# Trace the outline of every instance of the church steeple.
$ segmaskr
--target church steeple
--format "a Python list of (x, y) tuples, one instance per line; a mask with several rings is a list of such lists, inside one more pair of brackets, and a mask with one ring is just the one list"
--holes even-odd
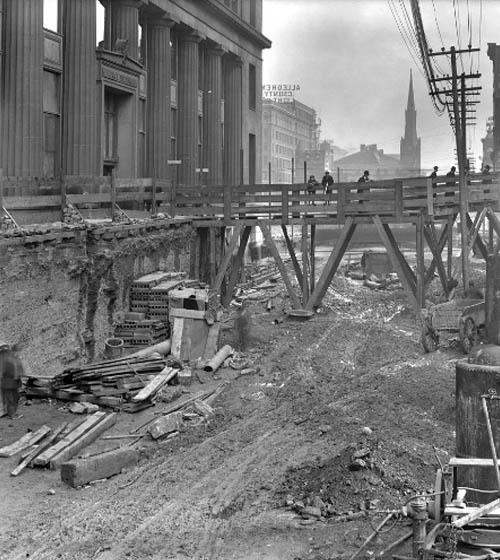
[(421, 155), (420, 139), (417, 135), (416, 126), (416, 114), (412, 73), (410, 69), (410, 75), (407, 105), (405, 113), (405, 131), (404, 136), (401, 140), (400, 145), (400, 161), (404, 170), (412, 175), (420, 175)]

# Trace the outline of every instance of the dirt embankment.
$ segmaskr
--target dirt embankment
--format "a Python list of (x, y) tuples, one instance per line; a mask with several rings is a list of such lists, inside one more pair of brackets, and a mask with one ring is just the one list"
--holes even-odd
[[(162, 443), (143, 443), (143, 456), (137, 468), (101, 483), (77, 491), (64, 486), (56, 473), (28, 471), (14, 481), (2, 474), (1, 483), (5, 498), (0, 517), (7, 520), (0, 532), (0, 558), (11, 560), (24, 558), (81, 560), (164, 559), (311, 559), (348, 557), (372, 531), (369, 520), (352, 515), (367, 508), (373, 523), (380, 521), (379, 510), (400, 507), (411, 495), (433, 487), (436, 467), (433, 444), (443, 458), (454, 453), (454, 361), (460, 355), (452, 348), (425, 355), (419, 343), (419, 327), (408, 308), (402, 290), (372, 291), (357, 282), (338, 276), (325, 299), (323, 309), (307, 322), (282, 321), (281, 309), (266, 312), (265, 297), (252, 303), (251, 339), (246, 356), (261, 368), (258, 373), (237, 377), (234, 370), (222, 370), (216, 375), (231, 382), (216, 404), (217, 414), (206, 426), (184, 427), (178, 437)], [(376, 551), (408, 529), (400, 523), (390, 533), (375, 541), (367, 550)], [(26, 417), (41, 418), (51, 404), (23, 408)], [(237, 336), (229, 321), (222, 335), (222, 343), (235, 343)]]

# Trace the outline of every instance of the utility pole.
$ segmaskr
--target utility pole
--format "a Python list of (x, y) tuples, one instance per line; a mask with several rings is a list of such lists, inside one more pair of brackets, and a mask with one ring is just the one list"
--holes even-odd
[(435, 53), (429, 53), (430, 56), (450, 55), (452, 77), (435, 78), (430, 81), (433, 86), (442, 81), (451, 81), (451, 90), (434, 90), (431, 95), (444, 95), (451, 96), (451, 102), (447, 104), (453, 119), (459, 174), (459, 205), (460, 219), (462, 272), (463, 290), (467, 290), (469, 283), (468, 236), (467, 215), (468, 209), (467, 176), (468, 170), (466, 133), (468, 116), (467, 106), (474, 103), (467, 101), (467, 93), (474, 95), (481, 87), (466, 87), (466, 79), (479, 78), (481, 74), (468, 74), (462, 73), (459, 80), (457, 69), (457, 54), (477, 52), (479, 49), (458, 50), (451, 46), (450, 51), (443, 51)]

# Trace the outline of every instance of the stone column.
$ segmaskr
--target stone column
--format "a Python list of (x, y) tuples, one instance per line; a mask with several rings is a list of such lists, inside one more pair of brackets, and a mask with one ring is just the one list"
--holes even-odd
[(235, 57), (227, 57), (224, 72), (224, 98), (225, 102), (224, 107), (224, 183), (235, 185), (240, 184), (242, 180), (240, 168), (242, 141), (242, 60)]
[(105, 43), (108, 48), (113, 51), (117, 51), (116, 40), (128, 40), (127, 55), (137, 61), (139, 53), (138, 47), (139, 39), (138, 26), (139, 28), (139, 8), (141, 4), (141, 0), (112, 0), (111, 5), (111, 13), (106, 15), (109, 19), (106, 28), (106, 32), (110, 36), (105, 38)]
[(205, 70), (206, 76), (205, 80), (204, 103), (204, 133), (203, 144), (205, 159), (205, 165), (208, 169), (207, 182), (208, 185), (219, 185), (223, 183), (222, 164), (222, 131), (221, 126), (222, 116), (221, 105), (223, 85), (222, 84), (222, 56), (225, 52), (219, 47), (210, 47), (205, 50)]
[(97, 103), (96, 84), (96, 0), (73, 0), (64, 4), (62, 24), (64, 63), (62, 133), (63, 165), (64, 175), (92, 175), (96, 173), (96, 110)]
[(199, 45), (201, 38), (193, 33), (179, 35), (178, 82), (178, 156), (181, 161), (179, 172), (179, 185), (195, 186), (198, 180), (196, 168), (199, 164), (197, 160), (198, 142), (198, 83)]
[(2, 130), (2, 147), (3, 172), (5, 176), (38, 177), (43, 176), (43, 64), (44, 50), (43, 27), (43, 3), (38, 0), (11, 0), (4, 5), (4, 23), (3, 28), (5, 32), (4, 71), (1, 82), (3, 115)]
[(169, 152), (170, 132), (171, 71), (170, 30), (174, 22), (166, 18), (160, 18), (153, 20), (148, 20), (146, 24), (147, 44), (146, 58), (147, 74), (147, 115), (146, 138), (147, 152), (146, 157), (148, 177), (152, 176), (164, 179), (168, 178), (168, 168), (167, 161)]

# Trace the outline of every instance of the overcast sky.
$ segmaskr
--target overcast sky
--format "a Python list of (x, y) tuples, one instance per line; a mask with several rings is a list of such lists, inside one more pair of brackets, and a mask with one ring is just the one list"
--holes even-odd
[[(417, 131), (422, 140), (422, 166), (429, 168), (436, 164), (445, 172), (454, 162), (454, 140), (447, 115), (436, 116), (429, 94), (427, 85), (407, 36), (407, 48), (394, 18), (391, 7), (399, 17), (398, 21), (402, 30), (408, 29), (408, 20), (413, 23), (409, 0), (263, 0), (264, 10), (263, 32), (273, 43), (272, 48), (264, 52), (263, 83), (299, 84), (298, 100), (316, 109), (321, 119), (322, 138), (333, 139), (339, 147), (359, 149), (359, 144), (376, 144), (387, 153), (399, 153), (399, 141), (404, 132), (404, 113), (407, 101), (410, 68), (413, 73), (417, 118)], [(436, 51), (454, 46), (466, 48), (471, 37), (473, 47), (481, 47), (481, 53), (473, 57), (473, 69), (482, 71), (480, 104), (477, 113), (477, 125), (471, 128), (469, 143), (474, 150), (477, 166), (481, 165), (481, 140), (485, 135), (486, 118), (492, 114), (492, 63), (486, 55), (487, 42), (500, 43), (500, 2), (491, 0), (420, 0), (423, 22), (429, 45)], [(446, 56), (437, 57), (443, 70), (450, 67)], [(468, 73), (470, 57), (463, 56), (464, 69)], [(407, 8), (408, 19), (402, 8)]]

